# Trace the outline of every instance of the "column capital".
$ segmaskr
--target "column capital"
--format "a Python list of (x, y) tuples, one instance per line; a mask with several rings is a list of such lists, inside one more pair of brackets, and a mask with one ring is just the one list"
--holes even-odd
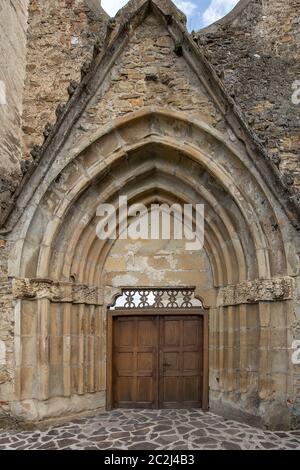
[(31, 300), (33, 301), (45, 298), (50, 300), (52, 302), (57, 302), (92, 305), (103, 305), (104, 301), (103, 297), (103, 288), (100, 287), (61, 281), (55, 281), (50, 279), (30, 278), (14, 278), (12, 283), (13, 289), (13, 294), (16, 299)]
[(253, 304), (261, 302), (277, 302), (291, 300), (295, 297), (295, 280), (291, 277), (281, 277), (283, 278), (263, 279), (257, 279), (250, 281), (245, 281), (236, 285), (230, 285), (220, 289), (217, 302), (218, 306), (230, 306), (244, 304)]

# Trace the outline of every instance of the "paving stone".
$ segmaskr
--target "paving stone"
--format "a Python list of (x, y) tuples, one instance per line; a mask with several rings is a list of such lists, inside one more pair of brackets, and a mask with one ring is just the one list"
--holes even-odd
[(191, 427), (189, 426), (185, 426), (187, 425), (181, 426), (182, 425), (178, 426), (177, 425), (177, 430), (180, 434), (184, 434), (186, 432), (190, 431)]
[(142, 429), (138, 430), (132, 432), (132, 434), (136, 436), (145, 435), (149, 433), (149, 429), (147, 427), (146, 429)]
[(203, 437), (207, 436), (207, 435), (206, 431), (202, 429), (197, 429), (199, 430), (192, 431), (190, 435), (192, 436)]
[(72, 438), (73, 436), (73, 434), (68, 431), (69, 432), (66, 432), (60, 435), (60, 438)]
[(238, 444), (231, 442), (227, 441), (224, 441), (223, 443), (222, 441), (222, 445), (223, 449), (228, 450), (241, 450), (241, 448)]
[(87, 441), (98, 442), (103, 442), (107, 440), (108, 436), (104, 435), (94, 435), (92, 436), (87, 438)]
[(226, 432), (227, 434), (234, 435), (239, 434), (240, 430), (238, 429), (227, 429)]
[[(111, 449), (112, 447), (112, 443), (106, 442), (102, 442), (104, 443), (97, 443), (97, 446), (98, 450), (104, 450)], [(81, 449), (83, 448), (79, 447), (77, 448)]]
[(25, 442), (27, 441), (21, 441), (14, 443), (9, 446), (12, 448), (17, 449), (27, 443)]
[(56, 447), (55, 442), (51, 441), (53, 442), (42, 444), (44, 445), (40, 445), (36, 447), (33, 446), (32, 448), (35, 448), (41, 450), (47, 450), (56, 449)]
[(130, 433), (126, 431), (122, 432), (115, 432), (111, 433), (110, 438), (114, 440), (114, 439), (118, 439), (122, 437), (130, 437)]
[(77, 439), (72, 439), (66, 438), (68, 439), (62, 439), (57, 441), (58, 446), (61, 448), (65, 447), (70, 446), (73, 444), (79, 443)]
[(262, 442), (261, 445), (266, 449), (272, 449), (276, 448), (276, 444), (275, 444), (271, 442)]
[(156, 441), (156, 442), (160, 443), (164, 445), (164, 444), (168, 444), (173, 442), (176, 441), (177, 437), (177, 435), (173, 435), (175, 434), (171, 435), (165, 435), (157, 438)]
[(288, 433), (284, 432), (275, 432), (274, 434), (279, 437), (282, 438), (287, 438), (289, 437)]
[(214, 438), (208, 437), (202, 437), (195, 439), (193, 443), (200, 444), (198, 445), (212, 444), (216, 443), (216, 440)]
[(286, 446), (288, 449), (299, 449), (300, 451), (300, 443), (299, 445), (287, 443)]
[(156, 425), (154, 429), (156, 432), (160, 432), (170, 430), (172, 429), (172, 426), (158, 425), (157, 426)]
[(154, 450), (158, 449), (159, 446), (153, 443), (145, 442), (141, 443), (135, 444), (129, 447), (129, 450)]
[(4, 444), (9, 444), (11, 442), (9, 438), (4, 438), (0, 439), (0, 445), (2, 446)]

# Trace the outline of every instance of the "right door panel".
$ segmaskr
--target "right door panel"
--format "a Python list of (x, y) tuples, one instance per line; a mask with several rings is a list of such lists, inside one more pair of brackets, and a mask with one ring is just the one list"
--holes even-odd
[(203, 363), (203, 317), (187, 316), (182, 317), (174, 316), (175, 317), (167, 316), (160, 318), (159, 362), (159, 408), (198, 408), (202, 406)]

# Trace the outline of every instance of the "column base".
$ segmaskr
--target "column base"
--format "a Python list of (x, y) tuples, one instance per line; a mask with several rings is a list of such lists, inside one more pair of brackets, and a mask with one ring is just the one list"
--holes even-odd
[(13, 417), (25, 421), (37, 422), (52, 419), (65, 418), (63, 417), (73, 416), (82, 413), (94, 411), (96, 412), (105, 411), (106, 401), (106, 394), (105, 390), (100, 392), (82, 395), (74, 395), (70, 397), (59, 397), (51, 398), (45, 401), (40, 401), (35, 399), (31, 399), (11, 402), (11, 413)]

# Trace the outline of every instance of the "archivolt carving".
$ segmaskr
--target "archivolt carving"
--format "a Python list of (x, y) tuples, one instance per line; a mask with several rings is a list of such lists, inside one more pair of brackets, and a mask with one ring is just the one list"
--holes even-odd
[[(153, 204), (159, 196), (161, 202), (204, 203), (206, 208), (205, 248), (209, 254), (216, 286), (233, 285), (247, 278), (272, 278), (274, 273), (286, 272), (286, 255), (281, 231), (273, 231), (269, 223), (263, 230), (262, 223), (267, 220), (276, 222), (276, 215), (272, 208), (273, 200), (267, 195), (254, 167), (249, 164), (248, 157), (224, 138), (222, 134), (201, 122), (190, 122), (187, 115), (165, 109), (147, 108), (118, 120), (94, 135), (79, 142), (69, 154), (74, 163), (61, 160), (65, 168), (52, 165), (47, 175), (47, 184), (44, 189), (22, 199), (22, 208), (29, 203), (43, 211), (43, 226), (36, 227), (36, 221), (25, 210), (15, 229), (20, 240), (34, 237), (36, 248), (36, 256), (34, 261), (24, 244), (24, 251), (20, 242), (10, 263), (9, 277), (25, 278), (28, 264), (33, 277), (41, 278), (66, 279), (75, 271), (79, 284), (98, 285), (100, 269), (107, 249), (98, 240), (93, 225), (99, 201), (114, 201), (117, 195), (125, 193), (129, 201)], [(266, 246), (272, 246), (277, 253), (271, 263), (272, 251), (267, 251)], [(73, 215), (75, 210), (81, 216), (80, 223)], [(17, 222), (17, 214), (11, 220), (12, 225)], [(267, 201), (262, 205), (257, 206), (260, 200)], [(103, 184), (96, 184), (101, 180)]]

